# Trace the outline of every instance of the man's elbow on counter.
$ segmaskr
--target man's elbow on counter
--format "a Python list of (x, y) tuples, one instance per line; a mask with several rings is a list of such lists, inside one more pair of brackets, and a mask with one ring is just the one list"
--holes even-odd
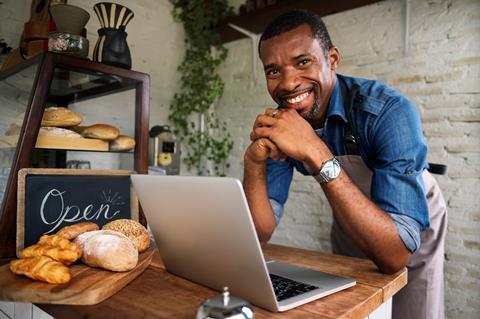
[(261, 244), (263, 244), (267, 243), (270, 239), (273, 233), (274, 232), (264, 231), (263, 231), (257, 228), (257, 230), (256, 228), (258, 238)]
[(267, 243), (270, 239), (271, 238), (271, 234), (260, 234), (259, 232), (258, 236), (260, 243), (263, 244)]
[(388, 260), (381, 262), (375, 262), (380, 271), (381, 272), (387, 274), (393, 274), (405, 268), (409, 260), (410, 255), (406, 256), (402, 256), (397, 258), (391, 258)]

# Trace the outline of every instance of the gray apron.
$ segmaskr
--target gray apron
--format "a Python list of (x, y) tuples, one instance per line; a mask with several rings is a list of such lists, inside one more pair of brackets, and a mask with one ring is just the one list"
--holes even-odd
[[(446, 232), (447, 220), (446, 204), (436, 181), (426, 169), (423, 175), (429, 210), (430, 227), (421, 233), (421, 245), (411, 257), (407, 266), (408, 272), (408, 284), (393, 297), (392, 319), (444, 319), (444, 277), (443, 273), (444, 255), (444, 241)], [(372, 172), (365, 164), (361, 157), (356, 155), (336, 156), (345, 171), (356, 185), (366, 196), (370, 198), (370, 189), (372, 177)], [(348, 238), (334, 217), (331, 235), (332, 248), (334, 253), (356, 257), (367, 258), (365, 254)]]

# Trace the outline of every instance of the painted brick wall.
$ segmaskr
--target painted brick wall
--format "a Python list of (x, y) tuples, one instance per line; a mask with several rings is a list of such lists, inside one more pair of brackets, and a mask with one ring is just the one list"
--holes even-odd
[[(338, 46), (343, 56), (339, 73), (381, 80), (408, 96), (417, 106), (422, 118), (424, 132), (430, 149), (429, 161), (448, 165), (448, 175), (437, 177), (449, 207), (449, 222), (446, 246), (446, 311), (449, 318), (476, 318), (480, 312), (480, 199), (478, 195), (480, 187), (480, 16), (480, 1), (470, 0), (426, 0), (410, 1), (411, 9), (410, 13), (409, 54), (404, 54), (402, 0), (389, 0), (372, 5), (325, 17), (325, 22), (330, 31), (333, 42)], [(248, 136), (255, 117), (267, 107), (274, 105), (267, 92), (261, 64), (257, 57), (256, 77), (252, 71), (252, 42), (248, 39), (243, 39), (228, 44), (229, 56), (222, 70), (222, 75), (226, 82), (225, 93), (217, 108), (220, 115), (229, 125), (236, 142), (231, 159), (232, 164), (231, 175), (241, 178), (243, 174), (243, 153), (249, 142)], [(272, 242), (330, 252), (329, 233), (332, 219), (330, 208), (320, 187), (310, 178), (295, 174), (283, 220), (274, 234)]]

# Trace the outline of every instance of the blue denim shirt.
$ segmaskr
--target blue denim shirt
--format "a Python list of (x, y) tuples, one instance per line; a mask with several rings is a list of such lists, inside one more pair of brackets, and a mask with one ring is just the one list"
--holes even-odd
[[(321, 137), (335, 156), (347, 155), (343, 140), (344, 134), (344, 126), (348, 121), (344, 101), (338, 81), (343, 80), (348, 91), (355, 82), (359, 85), (359, 90), (354, 101), (351, 115), (352, 125), (361, 157), (372, 172), (371, 198), (377, 205), (388, 213), (396, 225), (399, 235), (407, 248), (412, 253), (416, 251), (420, 244), (420, 232), (429, 226), (428, 208), (422, 175), (423, 171), (428, 168), (427, 157), (427, 146), (424, 140), (419, 115), (412, 103), (396, 91), (377, 81), (343, 76), (338, 74), (336, 84), (328, 106), (326, 121)], [(290, 157), (283, 161), (267, 160), (267, 184), (270, 201), (278, 224), (283, 214), (283, 206), (287, 199), (294, 169), (305, 175), (311, 175), (302, 163)]]

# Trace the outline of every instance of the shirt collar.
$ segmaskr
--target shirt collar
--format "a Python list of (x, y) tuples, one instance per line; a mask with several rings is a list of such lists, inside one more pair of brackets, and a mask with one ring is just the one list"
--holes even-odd
[(337, 74), (337, 76), (336, 83), (333, 92), (332, 92), (328, 106), (327, 113), (327, 119), (331, 117), (332, 116), (336, 115), (341, 117), (345, 123), (348, 122), (347, 117), (345, 112), (344, 101), (339, 81), (341, 81), (341, 80)]

